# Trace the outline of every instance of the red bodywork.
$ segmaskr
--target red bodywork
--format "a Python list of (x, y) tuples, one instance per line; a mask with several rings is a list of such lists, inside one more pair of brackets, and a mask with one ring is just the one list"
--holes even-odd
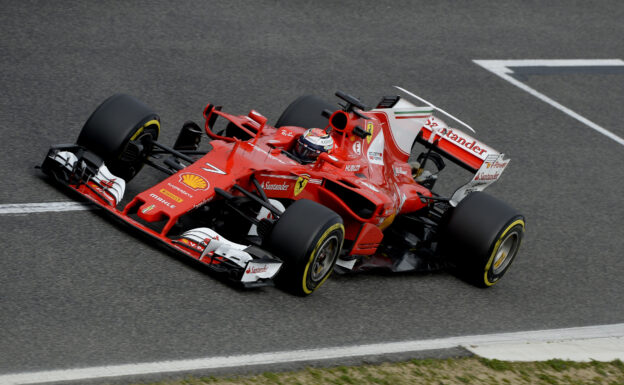
[[(200, 260), (201, 247), (171, 239), (166, 235), (180, 217), (197, 207), (215, 199), (221, 199), (213, 189), (217, 187), (236, 195), (240, 195), (231, 187), (237, 184), (248, 190), (254, 190), (249, 176), (254, 175), (269, 198), (297, 200), (308, 199), (321, 203), (338, 213), (343, 219), (345, 227), (345, 239), (352, 245), (347, 255), (370, 255), (375, 253), (383, 238), (383, 230), (389, 226), (397, 215), (417, 211), (428, 205), (419, 196), (433, 196), (429, 190), (414, 181), (406, 152), (401, 150), (390, 127), (388, 112), (381, 110), (366, 111), (367, 120), (341, 110), (334, 112), (330, 121), (343, 121), (344, 125), (333, 127), (331, 134), (336, 144), (332, 154), (322, 154), (314, 164), (301, 164), (284, 153), (292, 149), (297, 138), (306, 129), (299, 127), (273, 127), (267, 124), (267, 119), (253, 110), (246, 116), (236, 116), (225, 113), (209, 104), (204, 111), (206, 133), (211, 139), (212, 150), (192, 164), (136, 196), (121, 210), (114, 207), (114, 202), (105, 201), (106, 194), (98, 194), (84, 185), (70, 186), (126, 222), (184, 253)], [(476, 170), (483, 162), (484, 154), (460, 148), (442, 135), (443, 139), (434, 144), (440, 150), (460, 161), (465, 167)], [(225, 118), (247, 133), (252, 139), (244, 140), (216, 135), (210, 128), (216, 117)], [(421, 140), (427, 140), (433, 131), (426, 126), (413, 128)], [(372, 151), (371, 147), (381, 134), (383, 142), (383, 154)], [(160, 231), (129, 216), (135, 214), (146, 223), (163, 222)], [(366, 139), (353, 133), (356, 125), (371, 133)], [(99, 187), (90, 184), (97, 191)]]

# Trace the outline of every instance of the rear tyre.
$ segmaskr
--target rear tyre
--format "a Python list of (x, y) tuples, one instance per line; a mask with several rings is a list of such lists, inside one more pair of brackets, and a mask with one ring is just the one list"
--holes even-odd
[(525, 225), (525, 219), (520, 213), (503, 202), (491, 196), (481, 192), (476, 192), (467, 196), (451, 211), (446, 225), (443, 230), (440, 245), (443, 254), (450, 258), (456, 268), (459, 277), (479, 287), (489, 287), (497, 283), (507, 271), (517, 254), (524, 235)]
[(123, 94), (116, 94), (105, 100), (91, 115), (83, 127), (77, 139), (77, 144), (82, 146), (100, 156), (112, 173), (128, 181), (134, 177), (143, 166), (144, 162), (152, 147), (152, 142), (158, 138), (160, 127), (160, 117), (143, 103), (134, 97)]
[(326, 109), (333, 113), (337, 110), (336, 106), (313, 95), (306, 95), (300, 97), (291, 103), (285, 110), (277, 121), (275, 127), (290, 126), (295, 126), (307, 128), (325, 128), (328, 124), (328, 119), (322, 115), (322, 111)]
[(264, 242), (266, 248), (281, 258), (285, 262), (276, 279), (278, 285), (296, 295), (307, 296), (317, 289), (328, 279), (332, 272), (342, 247), (345, 232), (341, 217), (330, 209), (315, 202), (307, 200), (300, 200), (293, 203), (281, 216)]

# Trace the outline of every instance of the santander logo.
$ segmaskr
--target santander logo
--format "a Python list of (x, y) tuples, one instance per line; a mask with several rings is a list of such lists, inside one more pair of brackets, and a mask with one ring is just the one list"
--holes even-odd
[(261, 187), (265, 190), (266, 190), (287, 191), (290, 186), (290, 185), (285, 182), (281, 184), (277, 184), (268, 182), (262, 182)]
[(257, 274), (265, 272), (269, 269), (268, 268), (267, 266), (259, 267), (253, 267), (253, 266), (249, 268), (246, 271), (247, 274)]
[(482, 157), (487, 150), (487, 149), (482, 148), (478, 145), (481, 144), (475, 139), (467, 139), (461, 135), (456, 133), (450, 128), (444, 128), (440, 134), (447, 139), (452, 141), (456, 144), (465, 148), (472, 151)]

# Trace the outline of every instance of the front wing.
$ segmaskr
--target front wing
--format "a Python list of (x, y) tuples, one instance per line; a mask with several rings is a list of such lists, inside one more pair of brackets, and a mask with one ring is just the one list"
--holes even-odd
[(122, 199), (125, 188), (125, 181), (113, 175), (98, 156), (77, 145), (58, 145), (51, 148), (40, 168), (55, 181), (77, 193), (83, 198), (103, 209), (117, 219), (182, 255), (189, 257), (199, 262), (213, 272), (247, 288), (272, 285), (272, 280), (281, 268), (282, 261), (267, 251), (252, 245), (240, 245), (226, 240), (211, 229), (205, 228), (192, 229), (176, 237), (171, 238), (160, 232), (133, 218), (129, 206), (120, 211), (117, 206)]

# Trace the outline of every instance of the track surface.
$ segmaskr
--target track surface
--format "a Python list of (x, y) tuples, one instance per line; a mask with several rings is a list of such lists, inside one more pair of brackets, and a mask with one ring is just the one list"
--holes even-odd
[[(472, 63), (472, 59), (581, 58), (624, 58), (624, 6), (621, 1), (602, 2), (482, 3), (435, 2), (430, 4), (342, 2), (310, 3), (262, 1), (243, 3), (164, 2), (160, 4), (97, 2), (30, 3), (2, 1), (0, 54), (1, 102), (0, 204), (69, 200), (34, 171), (51, 143), (72, 142), (89, 113), (105, 98), (116, 91), (133, 94), (161, 113), (164, 142), (172, 142), (185, 119), (199, 120), (206, 102), (220, 103), (230, 112), (245, 113), (253, 107), (274, 121), (289, 102), (302, 93), (316, 93), (329, 99), (338, 88), (373, 104), (395, 84), (411, 90), (471, 123), (482, 140), (509, 155), (513, 161), (500, 182), (488, 190), (526, 213), (528, 230), (520, 256), (503, 281), (491, 290), (476, 289), (447, 274), (335, 277), (310, 298), (297, 298), (272, 288), (246, 292), (233, 289), (192, 266), (138, 239), (91, 211), (0, 216), (0, 373), (310, 348), (623, 322), (624, 230), (624, 147), (592, 130)], [(622, 137), (624, 74), (531, 76), (526, 83)], [(137, 182), (149, 183), (149, 172)]]

